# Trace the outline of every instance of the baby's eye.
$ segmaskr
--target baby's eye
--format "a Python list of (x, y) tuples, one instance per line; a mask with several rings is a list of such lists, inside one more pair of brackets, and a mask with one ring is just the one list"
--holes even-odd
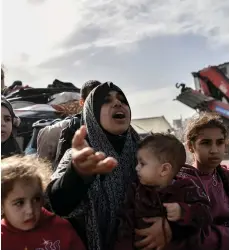
[(34, 201), (38, 203), (41, 201), (41, 197), (39, 196), (38, 196), (34, 198)]
[(140, 162), (138, 163), (140, 167), (144, 167), (145, 164), (142, 162)]

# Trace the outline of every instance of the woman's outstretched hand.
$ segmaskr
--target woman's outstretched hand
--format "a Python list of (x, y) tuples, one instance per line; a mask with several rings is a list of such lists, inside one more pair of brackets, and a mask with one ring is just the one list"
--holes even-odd
[(172, 233), (169, 225), (166, 219), (165, 222), (165, 231), (166, 235), (164, 235), (163, 226), (163, 218), (159, 217), (154, 217), (156, 218), (145, 218), (144, 221), (150, 224), (152, 224), (149, 228), (141, 229), (140, 230), (136, 229), (135, 232), (138, 236), (144, 237), (142, 240), (135, 242), (135, 246), (143, 250), (152, 250), (150, 249), (162, 250), (166, 244), (170, 242), (172, 237)]
[(117, 165), (117, 160), (112, 157), (106, 157), (104, 153), (102, 152), (96, 152), (90, 147), (89, 146), (85, 139), (85, 138), (87, 134), (86, 127), (84, 126), (80, 126), (82, 127), (78, 130), (77, 130), (73, 138), (72, 143), (72, 162), (74, 167), (79, 174), (86, 175), (102, 174), (111, 172)]

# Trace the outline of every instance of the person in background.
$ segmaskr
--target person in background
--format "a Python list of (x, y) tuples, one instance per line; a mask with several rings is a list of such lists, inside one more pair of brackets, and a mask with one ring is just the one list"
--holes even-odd
[(198, 242), (202, 240), (199, 236), (203, 236), (208, 233), (208, 226), (211, 222), (211, 217), (209, 207), (209, 200), (206, 194), (191, 179), (175, 177), (184, 165), (186, 158), (186, 153), (183, 145), (175, 136), (168, 134), (156, 133), (147, 137), (140, 143), (137, 154), (138, 164), (136, 167), (138, 177), (138, 181), (133, 183), (127, 194), (126, 200), (123, 208), (123, 212), (120, 218), (120, 224), (118, 230), (119, 236), (115, 248), (117, 250), (133, 250), (136, 236), (134, 230), (136, 228), (140, 229), (147, 228), (148, 224), (144, 220), (144, 218), (162, 217), (169, 222), (172, 229), (172, 233), (173, 237), (171, 242), (164, 249), (178, 249), (193, 250)]
[(4, 65), (1, 65), (1, 95), (3, 96), (7, 96), (9, 92), (8, 89), (8, 88), (5, 84), (5, 70)]
[(2, 65), (1, 70), (1, 91), (3, 91), (5, 87), (5, 79), (3, 67)]
[(186, 129), (186, 141), (188, 149), (192, 153), (194, 161), (193, 166), (187, 165), (181, 169), (179, 176), (189, 178), (195, 181), (198, 185), (203, 187), (209, 197), (210, 203), (210, 209), (213, 220), (210, 226), (210, 233), (204, 241), (198, 248), (202, 250), (208, 249), (209, 250), (228, 250), (229, 242), (229, 171), (227, 167), (220, 165), (224, 157), (227, 137), (227, 129), (222, 120), (217, 114), (211, 113), (202, 113), (191, 120)]
[(97, 80), (90, 80), (86, 82), (85, 82), (82, 87), (80, 93), (81, 97), (79, 101), (80, 106), (83, 108), (85, 101), (88, 96), (92, 90), (101, 84), (101, 82)]
[(43, 192), (50, 179), (50, 169), (45, 162), (43, 162), (34, 157), (28, 156), (13, 156), (1, 161), (1, 195), (2, 215), (3, 219), (1, 221), (1, 245), (3, 250), (22, 249), (39, 249), (43, 250), (47, 249), (86, 250), (82, 242), (69, 222), (53, 214), (42, 208), (43, 200)]
[(4, 96), (1, 96), (1, 157), (7, 157), (14, 154), (21, 154), (22, 152), (15, 138), (15, 132), (17, 128), (20, 124), (20, 119), (16, 116), (10, 103)]
[[(63, 141), (62, 139), (59, 143), (60, 136), (64, 137), (65, 135), (69, 137), (70, 136), (70, 132), (69, 132), (75, 123), (80, 123), (78, 122), (81, 118), (81, 113), (74, 115), (74, 117), (70, 117), (54, 124), (49, 126), (47, 126), (40, 130), (39, 133), (37, 137), (37, 156), (41, 158), (45, 158), (53, 162), (55, 161), (57, 151), (59, 156), (61, 148)], [(83, 85), (81, 89), (79, 104), (82, 108), (89, 93), (96, 87), (101, 84), (99, 81), (95, 80), (90, 80), (83, 84)], [(74, 134), (73, 134), (70, 140), (70, 144), (72, 139)], [(74, 129), (76, 130), (80, 127), (78, 127)]]
[[(57, 168), (52, 177), (52, 181), (48, 186), (46, 191), (51, 209), (59, 215), (69, 219), (72, 224), (80, 235), (89, 250), (107, 250), (113, 248), (117, 234), (117, 216), (128, 187), (136, 178), (136, 171), (135, 173), (137, 144), (139, 137), (135, 131), (130, 127), (131, 115), (130, 106), (122, 90), (111, 82), (107, 82), (100, 85), (92, 91), (87, 98), (83, 107), (81, 128), (76, 132), (72, 141), (72, 148), (66, 151)], [(143, 233), (144, 242), (141, 242), (142, 248), (154, 245), (156, 247), (163, 247), (165, 239), (163, 235), (162, 222), (162, 218), (158, 218), (150, 228)]]

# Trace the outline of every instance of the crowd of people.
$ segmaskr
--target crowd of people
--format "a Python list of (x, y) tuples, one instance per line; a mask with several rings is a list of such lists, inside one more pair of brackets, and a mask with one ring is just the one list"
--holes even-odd
[[(36, 249), (93, 250), (129, 250), (140, 249), (171, 250), (175, 249), (182, 250), (227, 250), (229, 245), (229, 169), (221, 164), (224, 156), (228, 131), (220, 117), (212, 113), (200, 113), (192, 119), (186, 129), (186, 148), (173, 134), (153, 133), (142, 139), (131, 126), (131, 109), (127, 98), (121, 89), (111, 82), (88, 81), (81, 88), (81, 112), (40, 130), (37, 139), (37, 148), (35, 154), (27, 155), (21, 150), (16, 141), (16, 132), (20, 122), (6, 98), (1, 97), (1, 153), (2, 159), (1, 163), (2, 233), (2, 246), (3, 250), (21, 249), (32, 250)], [(193, 154), (193, 166), (186, 164), (186, 150)]]

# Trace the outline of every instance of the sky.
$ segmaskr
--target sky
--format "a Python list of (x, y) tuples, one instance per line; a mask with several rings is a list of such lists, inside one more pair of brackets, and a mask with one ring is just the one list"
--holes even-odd
[(6, 69), (6, 83), (10, 84), (15, 80), (22, 80), (24, 84), (28, 84), (34, 87), (45, 87), (53, 82), (56, 78), (63, 81), (69, 81), (79, 87), (86, 81), (92, 79), (103, 81), (111, 81), (123, 89), (130, 103), (133, 118), (139, 118), (164, 115), (170, 122), (174, 119), (191, 116), (195, 111), (174, 100), (179, 93), (175, 86), (176, 82), (185, 82), (189, 87), (194, 87), (191, 72), (197, 71), (209, 65), (215, 65), (229, 61), (229, 0), (223, 0), (95, 0), (2, 0), (2, 62)]

